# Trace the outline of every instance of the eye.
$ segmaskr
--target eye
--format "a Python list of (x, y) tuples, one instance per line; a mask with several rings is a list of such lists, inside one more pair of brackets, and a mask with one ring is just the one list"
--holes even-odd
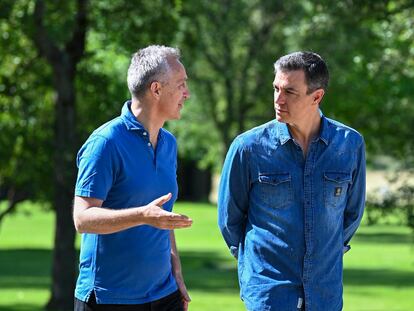
[(274, 86), (274, 90), (277, 92), (279, 92), (279, 88), (276, 86)]

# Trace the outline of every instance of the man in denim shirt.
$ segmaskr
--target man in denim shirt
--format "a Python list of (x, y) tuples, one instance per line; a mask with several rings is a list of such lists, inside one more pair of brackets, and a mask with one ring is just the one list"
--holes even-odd
[(357, 131), (322, 115), (319, 108), (328, 85), (329, 75), (326, 64), (320, 56), (311, 52), (297, 52), (282, 57), (275, 63), (274, 100), (276, 119), (238, 136), (231, 145), (225, 160), (219, 189), (218, 220), (222, 234), (233, 255), (238, 259), (238, 269), (241, 297), (249, 311), (275, 310), (280, 311), (337, 311), (343, 308), (342, 293), (343, 253), (349, 249), (348, 243), (358, 227), (364, 210), (365, 194), (365, 155), (363, 138)]

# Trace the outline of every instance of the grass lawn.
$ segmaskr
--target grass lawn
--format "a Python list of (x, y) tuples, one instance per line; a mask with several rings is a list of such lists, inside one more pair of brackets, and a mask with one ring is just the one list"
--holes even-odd
[[(352, 250), (345, 255), (344, 294), (345, 311), (405, 311), (414, 309), (414, 243), (410, 238), (408, 228), (393, 226), (379, 225), (371, 227), (362, 226), (352, 242)], [(53, 238), (53, 214), (39, 211), (38, 207), (27, 205), (24, 210), (34, 210), (31, 216), (21, 213), (7, 217), (0, 228), (0, 310), (17, 311), (29, 310), (33, 311), (40, 310), (47, 300), (49, 295), (50, 279), (51, 249)], [(213, 206), (205, 204), (178, 203), (175, 210), (193, 217), (194, 223), (192, 229), (178, 230), (176, 234), (184, 272), (184, 276), (193, 301), (189, 308), (196, 311), (219, 310), (244, 310), (243, 304), (239, 301), (236, 262), (230, 256), (217, 228), (216, 221), (216, 210)]]

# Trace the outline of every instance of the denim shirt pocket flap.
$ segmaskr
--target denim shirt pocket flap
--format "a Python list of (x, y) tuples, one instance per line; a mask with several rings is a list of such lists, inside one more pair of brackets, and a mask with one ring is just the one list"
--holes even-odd
[(351, 174), (346, 172), (325, 172), (324, 175), (325, 179), (332, 182), (339, 183), (347, 183), (351, 182), (352, 178), (351, 179)]
[(259, 182), (262, 183), (273, 185), (277, 185), (282, 183), (291, 181), (291, 177), (289, 173), (260, 173), (259, 176)]

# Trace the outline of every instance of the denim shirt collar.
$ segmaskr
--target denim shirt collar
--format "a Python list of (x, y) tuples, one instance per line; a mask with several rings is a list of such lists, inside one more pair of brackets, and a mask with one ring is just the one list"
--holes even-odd
[(121, 115), (121, 117), (125, 125), (128, 130), (137, 130), (141, 132), (142, 130), (142, 132), (146, 131), (142, 124), (138, 121), (131, 111), (131, 101), (129, 100), (124, 103), (124, 104), (122, 108)]
[[(323, 141), (326, 145), (329, 145), (329, 124), (326, 118), (320, 110), (321, 122), (321, 126), (319, 135), (315, 140), (315, 141), (319, 140)], [(293, 139), (289, 131), (288, 127), (286, 123), (277, 122), (277, 130), (280, 143), (283, 145), (288, 141)]]

